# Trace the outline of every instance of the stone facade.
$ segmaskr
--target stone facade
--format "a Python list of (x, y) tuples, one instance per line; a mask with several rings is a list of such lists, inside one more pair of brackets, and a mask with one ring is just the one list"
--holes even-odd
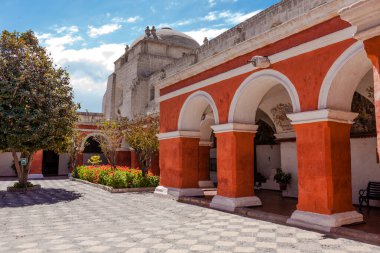
[(120, 58), (115, 61), (115, 69), (108, 79), (106, 92), (103, 99), (103, 112), (106, 119), (114, 118), (121, 116), (131, 118), (140, 115), (150, 114), (158, 111), (158, 104), (155, 102), (156, 92), (151, 80), (159, 80), (165, 77), (164, 67), (185, 56), (192, 53), (193, 50), (199, 46), (196, 41), (184, 34), (168, 28), (159, 29), (155, 32), (149, 33), (153, 30), (147, 28), (148, 34), (139, 38), (132, 44), (130, 48), (127, 46), (125, 52)]

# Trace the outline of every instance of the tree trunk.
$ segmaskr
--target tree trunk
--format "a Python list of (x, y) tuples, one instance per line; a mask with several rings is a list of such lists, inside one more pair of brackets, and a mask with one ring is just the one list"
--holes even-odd
[(27, 158), (27, 163), (25, 166), (21, 165), (20, 166), (18, 155), (17, 157), (17, 152), (13, 150), (12, 153), (12, 154), (16, 169), (19, 183), (21, 187), (27, 187), (28, 177), (29, 172), (31, 163), (33, 159), (33, 154), (35, 153), (30, 154), (26, 153), (21, 153), (21, 158)]
[(13, 158), (13, 159), (17, 173), (18, 179), (21, 184), (22, 180), (22, 171), (16, 151), (12, 150), (12, 153), (11, 151)]

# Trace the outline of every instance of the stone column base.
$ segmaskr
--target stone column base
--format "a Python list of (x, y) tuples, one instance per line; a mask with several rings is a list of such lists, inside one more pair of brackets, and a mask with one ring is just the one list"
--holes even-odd
[(28, 177), (28, 179), (40, 179), (44, 178), (43, 174), (29, 174)]
[(166, 197), (177, 200), (177, 199), (181, 197), (200, 196), (204, 196), (204, 193), (202, 189), (198, 188), (173, 188), (161, 186), (159, 186), (155, 188), (154, 194), (158, 196)]
[(200, 188), (215, 188), (215, 187), (214, 183), (210, 180), (205, 181), (207, 180), (203, 181), (198, 181), (198, 184)]
[(217, 195), (215, 196), (214, 196), (211, 203), (210, 202), (210, 207), (216, 209), (231, 212), (235, 211), (236, 208), (240, 207), (257, 206), (261, 206), (262, 204), (260, 199), (256, 196), (245, 197), (231, 198)]
[(303, 227), (307, 228), (320, 230), (330, 232), (331, 228), (354, 223), (363, 222), (363, 215), (355, 211), (351, 211), (339, 213), (328, 215), (315, 213), (296, 210), (287, 221), (287, 224)]

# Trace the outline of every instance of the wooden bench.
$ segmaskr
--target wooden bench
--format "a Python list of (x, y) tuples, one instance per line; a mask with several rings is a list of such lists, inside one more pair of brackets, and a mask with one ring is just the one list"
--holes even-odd
[(370, 207), (369, 202), (369, 200), (380, 200), (380, 182), (369, 182), (367, 188), (359, 191), (359, 198), (360, 210), (364, 202), (366, 203), (368, 208)]

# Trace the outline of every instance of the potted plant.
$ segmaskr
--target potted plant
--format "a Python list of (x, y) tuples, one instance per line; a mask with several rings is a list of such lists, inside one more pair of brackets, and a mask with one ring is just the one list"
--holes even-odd
[(257, 189), (261, 189), (262, 183), (265, 183), (267, 180), (267, 178), (259, 172), (258, 171), (255, 175), (254, 179), (255, 183), (255, 188)]
[(287, 189), (287, 185), (290, 184), (292, 176), (291, 173), (285, 173), (281, 168), (277, 168), (276, 173), (274, 177), (274, 181), (279, 184), (281, 192)]

